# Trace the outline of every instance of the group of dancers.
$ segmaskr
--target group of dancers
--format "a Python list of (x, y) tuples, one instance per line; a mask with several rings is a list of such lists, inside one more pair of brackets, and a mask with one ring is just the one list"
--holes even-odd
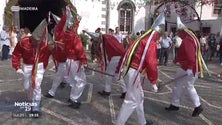
[[(85, 68), (87, 67), (87, 60), (80, 36), (76, 33), (80, 22), (79, 18), (75, 19), (69, 6), (67, 6), (61, 19), (52, 14), (56, 23), (53, 34), (53, 39), (49, 34), (47, 30), (48, 23), (45, 18), (33, 32), (32, 36), (28, 36), (22, 39), (16, 46), (12, 56), (12, 65), (16, 70), (16, 72), (22, 74), (24, 77), (24, 90), (28, 93), (29, 101), (37, 104), (32, 107), (31, 112), (37, 113), (41, 114), (41, 85), (44, 73), (47, 66), (50, 55), (52, 55), (56, 70), (51, 88), (45, 96), (49, 98), (53, 98), (60, 83), (66, 81), (71, 87), (69, 102), (71, 108), (78, 109), (81, 105), (79, 99), (82, 94), (87, 83), (86, 80)], [(113, 81), (119, 81), (122, 88), (122, 92), (121, 96), (124, 100), (118, 114), (115, 124), (118, 125), (124, 125), (134, 110), (136, 110), (138, 121), (140, 125), (150, 124), (154, 123), (145, 119), (144, 112), (144, 93), (142, 87), (140, 76), (144, 73), (152, 85), (154, 91), (158, 92), (157, 83), (158, 75), (157, 60), (156, 56), (157, 52), (157, 42), (164, 30), (165, 20), (164, 12), (162, 12), (156, 19), (150, 29), (137, 39), (126, 49), (123, 46), (114, 36), (107, 34), (97, 34), (97, 35), (85, 32), (91, 36), (99, 40), (100, 61), (98, 61), (101, 65), (103, 70), (109, 74), (114, 74), (114, 77), (106, 76), (104, 90), (98, 92), (98, 94), (104, 97), (110, 96), (111, 90), (111, 85)], [(178, 55), (174, 62), (180, 64), (180, 68), (177, 69), (175, 77), (181, 80), (176, 80), (173, 87), (172, 100), (170, 106), (165, 108), (168, 111), (175, 111), (179, 110), (180, 100), (183, 91), (187, 91), (195, 107), (192, 116), (195, 117), (199, 115), (203, 110), (199, 97), (194, 86), (195, 81), (198, 77), (199, 73), (203, 72), (203, 61), (201, 57), (199, 42), (195, 35), (181, 22), (179, 15), (177, 18), (177, 33), (182, 39), (182, 43), (179, 48)], [(22, 58), (23, 62), (23, 69), (20, 62)]]

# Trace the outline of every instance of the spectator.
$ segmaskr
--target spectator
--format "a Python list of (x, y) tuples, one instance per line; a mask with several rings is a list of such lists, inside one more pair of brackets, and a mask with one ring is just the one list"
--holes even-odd
[[(0, 53), (2, 50), (2, 44), (0, 41)], [(0, 26), (0, 34), (3, 29), (2, 27), (1, 29), (1, 23)], [(0, 40), (1, 41), (1, 37)]]
[(9, 55), (12, 55), (13, 52), (15, 47), (18, 42), (16, 30), (17, 30), (16, 27), (12, 26), (11, 29), (10, 34), (9, 32), (10, 38), (10, 43), (11, 45)]
[(141, 36), (146, 32), (144, 30), (141, 30), (140, 34)]
[(20, 30), (21, 38), (22, 39), (27, 36), (31, 36), (30, 30), (26, 27), (25, 28), (21, 28)]
[(125, 41), (124, 47), (127, 48), (131, 43), (132, 42), (134, 41), (131, 39), (131, 32), (128, 32), (126, 38), (125, 37), (126, 43)]
[(208, 49), (209, 55), (210, 53), (209, 61), (211, 61), (214, 56), (214, 55), (216, 51), (216, 39), (214, 34), (210, 34), (210, 35), (207, 40), (209, 48)]
[[(95, 39), (93, 37), (91, 40), (92, 44), (91, 49), (91, 58), (93, 62), (96, 62), (98, 60), (99, 54), (99, 39)], [(101, 34), (101, 29), (99, 28), (98, 27), (95, 31), (95, 33), (100, 34)]]
[(162, 36), (161, 46), (162, 48), (161, 49), (160, 64), (161, 66), (163, 63), (163, 59), (166, 59), (164, 61), (164, 65), (167, 66), (169, 54), (172, 44), (172, 41), (170, 37), (169, 37), (167, 32), (165, 32), (163, 38)]
[(219, 31), (216, 35), (216, 57), (219, 57), (220, 56), (219, 52), (220, 46), (220, 40), (222, 37), (221, 38)]
[(123, 43), (123, 36), (120, 32), (120, 31), (119, 27), (116, 27), (115, 30), (115, 34), (114, 35), (119, 42), (122, 43)]
[(140, 36), (140, 32), (137, 32), (136, 34), (136, 38), (137, 40)]
[(109, 27), (109, 31), (108, 34), (113, 35), (114, 35), (114, 30), (110, 28)]
[(21, 39), (21, 33), (20, 35), (21, 31), (20, 33), (20, 28), (16, 25), (12, 27), (14, 27), (15, 34), (16, 32), (17, 41), (20, 41)]
[(200, 50), (201, 48), (201, 53), (205, 61), (207, 61), (207, 56), (206, 58), (207, 54), (208, 47), (206, 35), (203, 33), (200, 38), (200, 48), (201, 46)]
[(220, 40), (219, 46), (220, 45), (219, 51), (220, 57), (220, 65), (222, 65), (222, 37)]
[(10, 29), (8, 27), (4, 26), (3, 29), (0, 34), (1, 42), (0, 42), (2, 46), (2, 61), (5, 60), (9, 59), (8, 58), (10, 47), (10, 40), (9, 33)]

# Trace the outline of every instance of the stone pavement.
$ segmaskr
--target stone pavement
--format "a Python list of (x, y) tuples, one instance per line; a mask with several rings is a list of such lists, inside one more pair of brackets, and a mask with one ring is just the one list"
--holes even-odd
[[(54, 99), (49, 99), (42, 96), (42, 115), (38, 118), (17, 118), (13, 117), (13, 111), (19, 108), (14, 106), (15, 102), (21, 102), (25, 101), (26, 96), (23, 90), (22, 77), (16, 74), (14, 69), (12, 69), (10, 60), (6, 61), (0, 61), (0, 124), (3, 125), (113, 125), (117, 116), (123, 100), (119, 98), (121, 91), (119, 84), (114, 83), (112, 89), (111, 97), (105, 98), (98, 95), (97, 92), (103, 90), (104, 86), (104, 78), (98, 73), (90, 71), (86, 73), (88, 83), (81, 98), (82, 103), (80, 109), (73, 109), (69, 107), (67, 101), (69, 97), (70, 87), (67, 85), (64, 89), (59, 88)], [(150, 91), (150, 85), (148, 80), (145, 80), (144, 87), (144, 91), (145, 95), (144, 104), (145, 115), (146, 119), (153, 121), (155, 125), (220, 125), (222, 121), (222, 79), (217, 77), (217, 73), (221, 72), (221, 66), (213, 62), (208, 64), (210, 70), (213, 74), (212, 76), (198, 79), (195, 85), (205, 111), (198, 117), (193, 118), (191, 116), (193, 109), (193, 105), (185, 92), (185, 96), (181, 100), (180, 110), (176, 112), (167, 112), (163, 108), (169, 106), (172, 92), (172, 84), (167, 85), (163, 90), (158, 93), (154, 93)], [(173, 79), (177, 66), (171, 63), (167, 66), (159, 66), (159, 83)], [(54, 66), (51, 60), (46, 71), (42, 85), (42, 94), (47, 93), (51, 86), (54, 72)], [(127, 121), (126, 125), (138, 125), (136, 113), (134, 112)], [(99, 69), (99, 68), (96, 64), (89, 61), (89, 66)]]

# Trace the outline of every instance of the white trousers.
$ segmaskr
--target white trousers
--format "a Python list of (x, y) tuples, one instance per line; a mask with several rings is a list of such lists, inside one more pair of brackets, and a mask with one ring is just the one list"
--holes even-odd
[(55, 93), (58, 87), (62, 81), (66, 81), (66, 79), (64, 78), (66, 71), (66, 63), (65, 62), (63, 63), (58, 63), (58, 66), (57, 71), (54, 76), (53, 81), (52, 87), (51, 88), (48, 93), (53, 96), (55, 96)]
[[(108, 65), (106, 71), (106, 73), (111, 74), (115, 74), (115, 71), (121, 57), (119, 56), (115, 56), (111, 58), (111, 60)], [(111, 92), (111, 88), (112, 80), (113, 78), (109, 76), (106, 75), (105, 84), (105, 91), (107, 92)], [(126, 87), (125, 82), (123, 78), (122, 77), (119, 81), (120, 85), (122, 89), (122, 92), (125, 93), (126, 91)]]
[(36, 84), (34, 90), (32, 87), (32, 71), (33, 65), (28, 65), (24, 64), (24, 88), (26, 92), (27, 90), (28, 96), (30, 100), (31, 101), (37, 104), (36, 106), (32, 107), (32, 110), (35, 111), (40, 111), (41, 94), (41, 84), (43, 77), (43, 75), (45, 71), (43, 63), (39, 63), (37, 68), (36, 81), (35, 79)]
[(135, 79), (137, 72), (137, 70), (130, 68), (127, 75), (128, 75), (128, 80), (127, 91), (126, 96), (123, 103), (118, 115), (116, 123), (116, 125), (125, 125), (125, 124), (127, 120), (135, 109), (136, 111), (138, 120), (140, 125), (145, 125), (146, 123), (145, 117), (144, 114), (144, 109), (143, 105), (144, 99), (144, 93), (141, 85), (140, 76), (139, 76), (134, 84), (133, 83)]
[(79, 69), (79, 63), (80, 63), (79, 61), (75, 61), (71, 59), (67, 59), (66, 64), (67, 69), (67, 73), (65, 77), (67, 77), (67, 80), (70, 84), (71, 88), (70, 99), (73, 101), (77, 101), (77, 99), (81, 96), (86, 84), (86, 76), (84, 71), (84, 67), (82, 65)]
[[(172, 101), (171, 103), (176, 106), (179, 106), (180, 102), (180, 99), (184, 91), (188, 93), (188, 95), (191, 99), (195, 107), (201, 106), (200, 105), (200, 100), (195, 88), (194, 87), (194, 83), (196, 80), (198, 76), (197, 74), (194, 76), (192, 75), (184, 77), (178, 80), (176, 80), (173, 88), (173, 92)], [(186, 71), (181, 68), (178, 68), (175, 77), (178, 78), (186, 74), (187, 74)]]

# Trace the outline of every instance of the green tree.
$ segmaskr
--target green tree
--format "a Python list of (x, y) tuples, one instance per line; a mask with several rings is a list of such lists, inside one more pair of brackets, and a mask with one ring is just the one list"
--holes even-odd
[(86, 47), (87, 42), (89, 39), (90, 38), (86, 35), (82, 33), (80, 35), (82, 42), (83, 46)]

